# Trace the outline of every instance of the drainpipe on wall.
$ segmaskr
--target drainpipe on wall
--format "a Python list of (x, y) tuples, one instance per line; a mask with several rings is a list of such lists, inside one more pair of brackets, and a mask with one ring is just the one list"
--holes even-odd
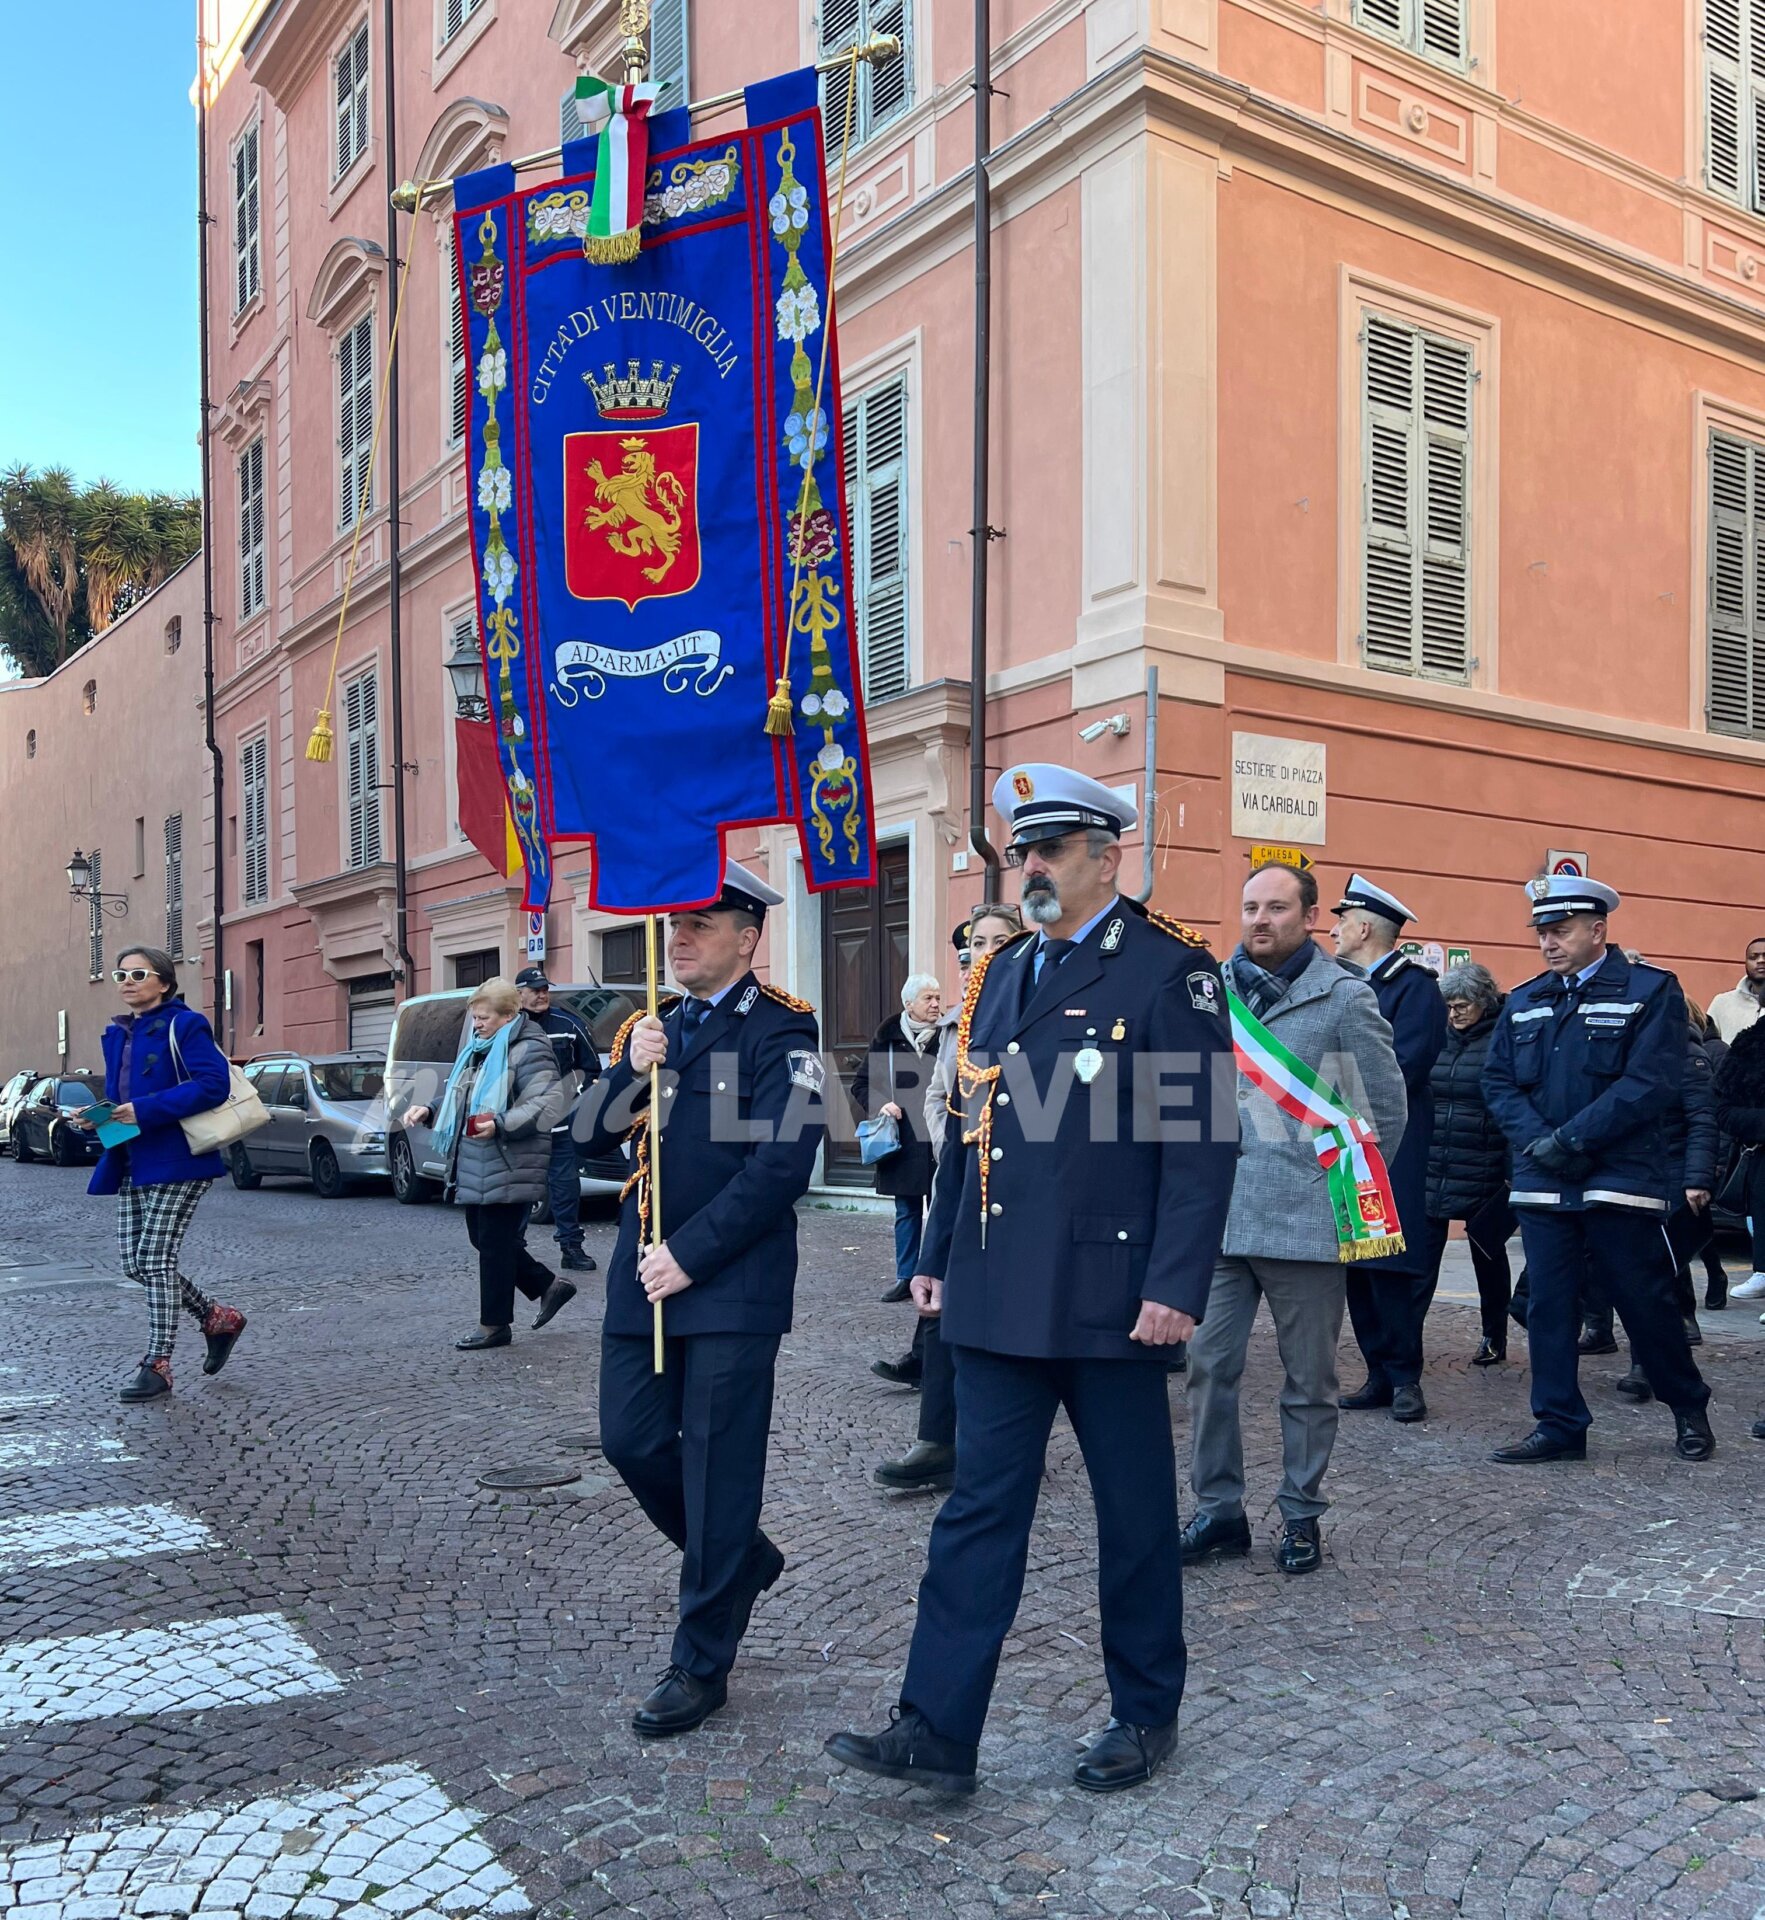
[(987, 775), (987, 682), (988, 572), (991, 541), (1004, 535), (990, 526), (989, 465), (990, 417), (990, 181), (987, 168), (991, 147), (990, 112), (990, 0), (975, 0), (974, 90), (975, 98), (974, 228), (975, 288), (973, 503), (972, 543), (970, 756), (971, 760), (969, 843), (985, 864), (982, 900), (992, 903), (1000, 898), (1001, 860), (986, 831)]
[(214, 1033), (225, 1045), (223, 921), (224, 893), (224, 762), (216, 734), (212, 509), (209, 290), (209, 228), (207, 158), (208, 93), (210, 82), (208, 47), (198, 0), (198, 166), (200, 447), (205, 741), (212, 767), (213, 892), (212, 897), (213, 951), (212, 1013)]
[[(400, 437), (400, 382), (393, 327), (401, 264), (398, 245), (398, 212), (389, 196), (387, 206), (388, 295), (386, 308), (388, 347), (389, 628), (396, 949), (401, 963), (399, 984), (406, 996), (415, 989), (415, 962), (409, 946), (409, 917), (403, 711), (403, 669), (401, 624), (402, 552)], [(397, 182), (395, 19), (394, 0), (384, 0), (384, 38), (386, 179)]]

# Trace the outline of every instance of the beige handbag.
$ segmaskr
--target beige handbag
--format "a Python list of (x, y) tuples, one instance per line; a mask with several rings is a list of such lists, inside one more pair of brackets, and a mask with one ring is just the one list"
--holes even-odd
[[(206, 1153), (221, 1150), (267, 1124), (270, 1117), (257, 1092), (238, 1067), (229, 1063), (229, 1092), (222, 1104), (181, 1119), (179, 1123), (192, 1153)], [(170, 1028), (172, 1056), (182, 1080), (190, 1080), (175, 1035), (175, 1016)]]

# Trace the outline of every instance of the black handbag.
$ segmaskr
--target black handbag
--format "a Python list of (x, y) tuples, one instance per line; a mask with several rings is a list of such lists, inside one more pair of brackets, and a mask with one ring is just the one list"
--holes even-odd
[(1745, 1215), (1750, 1211), (1748, 1195), (1754, 1158), (1759, 1149), (1756, 1144), (1749, 1144), (1742, 1149), (1714, 1197), (1713, 1207), (1734, 1214)]

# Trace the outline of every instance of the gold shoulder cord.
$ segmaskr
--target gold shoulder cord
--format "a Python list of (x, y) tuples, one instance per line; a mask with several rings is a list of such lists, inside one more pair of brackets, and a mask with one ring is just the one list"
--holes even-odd
[[(621, 1188), (619, 1198), (622, 1203), (635, 1187), (638, 1191), (640, 1224), (639, 1245), (643, 1246), (648, 1239), (650, 1198), (649, 1165), (649, 1133), (647, 1115), (640, 1115), (633, 1123), (626, 1142), (634, 1147), (634, 1169)], [(625, 1020), (617, 1032), (609, 1053), (609, 1063), (616, 1066), (623, 1061), (630, 1036), (635, 1026), (646, 1014), (641, 1008)], [(658, 1000), (658, 1016), (663, 1017), (678, 1004), (679, 995), (665, 996)]]
[(816, 1012), (813, 1004), (769, 983), (763, 983), (760, 990), (765, 996), (794, 1011), (811, 1015)]
[(1205, 948), (1206, 942), (1199, 932), (1169, 915), (1158, 910), (1148, 909), (1147, 919), (1162, 932), (1187, 944)]
[[(1002, 1072), (1002, 1062), (985, 1069), (973, 1065), (969, 1053), (972, 1024), (984, 980), (993, 960), (1026, 936), (1028, 928), (1002, 947), (982, 957), (971, 971), (957, 1030), (957, 1091), (964, 1103), (964, 1113), (958, 1114), (953, 1104), (947, 1102), (953, 1116), (964, 1122), (963, 1143), (978, 1145), (980, 1177), (980, 1242), (984, 1251), (986, 1240), (994, 1090)], [(980, 1100), (979, 1112), (972, 1129), (965, 1125), (978, 1096)]]

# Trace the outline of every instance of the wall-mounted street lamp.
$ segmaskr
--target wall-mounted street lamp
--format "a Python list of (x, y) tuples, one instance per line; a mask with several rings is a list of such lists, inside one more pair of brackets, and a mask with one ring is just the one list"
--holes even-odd
[(122, 894), (107, 894), (92, 887), (92, 864), (77, 846), (66, 868), (70, 889), (70, 896), (95, 906), (100, 912), (119, 917), (127, 914), (127, 896)]
[(485, 676), (482, 659), (475, 632), (467, 631), (453, 641), (445, 666), (453, 686), (457, 718), (482, 722), (488, 718)]

